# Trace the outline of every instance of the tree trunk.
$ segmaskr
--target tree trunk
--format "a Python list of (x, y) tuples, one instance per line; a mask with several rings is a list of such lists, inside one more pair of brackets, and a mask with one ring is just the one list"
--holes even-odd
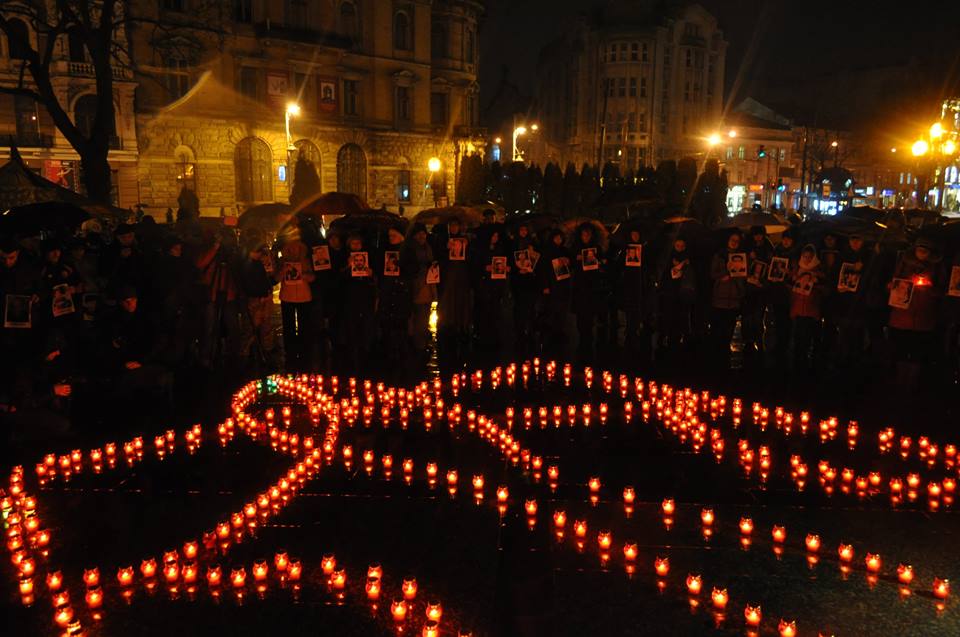
[(111, 169), (107, 159), (108, 147), (78, 150), (81, 158), (82, 180), (88, 197), (95, 202), (106, 205), (112, 204), (111, 197), (112, 184), (111, 175)]

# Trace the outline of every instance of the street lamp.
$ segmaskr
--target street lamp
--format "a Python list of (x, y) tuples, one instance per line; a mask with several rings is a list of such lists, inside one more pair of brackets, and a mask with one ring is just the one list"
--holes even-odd
[(440, 171), (441, 166), (441, 162), (439, 158), (435, 157), (431, 157), (428, 161), (428, 168), (431, 173), (435, 174)]
[(716, 146), (720, 143), (721, 139), (720, 135), (717, 133), (713, 133), (707, 138), (707, 142), (710, 147)]
[(930, 126), (930, 135), (931, 139), (938, 139), (943, 135), (944, 131), (943, 127), (939, 121)]
[(920, 157), (924, 155), (928, 152), (929, 148), (929, 144), (924, 140), (920, 139), (920, 140), (915, 141), (911, 148), (912, 154), (916, 157)]
[(734, 129), (731, 129), (728, 133), (728, 137), (732, 138), (730, 139), (737, 137), (738, 132)]
[(437, 187), (438, 181), (437, 176), (442, 167), (441, 160), (437, 157), (434, 156), (429, 159), (427, 163), (427, 167), (431, 174), (430, 183), (430, 187), (433, 193), (434, 204), (436, 207), (438, 200)]
[(518, 138), (528, 132), (525, 126), (519, 126), (514, 128), (512, 137), (513, 157), (513, 161), (522, 161), (523, 157), (517, 146)]
[(292, 151), (296, 149), (293, 143), (290, 128), (290, 121), (292, 117), (300, 116), (301, 110), (300, 106), (296, 102), (291, 102), (287, 104), (285, 111), (285, 126), (288, 154), (288, 164), (290, 159)]

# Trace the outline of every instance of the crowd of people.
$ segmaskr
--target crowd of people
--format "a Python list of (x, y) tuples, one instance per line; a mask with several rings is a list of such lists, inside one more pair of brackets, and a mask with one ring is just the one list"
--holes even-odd
[[(507, 354), (563, 358), (573, 353), (584, 364), (612, 348), (630, 363), (730, 369), (772, 370), (787, 378), (829, 371), (858, 374), (895, 368), (894, 376), (904, 389), (918, 383), (925, 369), (952, 381), (956, 371), (960, 261), (945, 262), (940, 247), (924, 237), (901, 250), (829, 232), (810, 243), (793, 227), (772, 239), (762, 227), (725, 231), (714, 252), (691, 247), (680, 225), (647, 238), (639, 226), (625, 226), (609, 237), (600, 224), (584, 223), (567, 232), (557, 227), (536, 228), (522, 219), (503, 225), (487, 216), (481, 226), (469, 229), (457, 218), (437, 225), (344, 232), (288, 227), (272, 239), (263, 234), (198, 223), (161, 226), (149, 220), (119, 226), (107, 240), (97, 233), (79, 233), (67, 238), (5, 238), (0, 245), (0, 296), (3, 300), (1, 411), (68, 403), (76, 385), (93, 386), (121, 403), (171, 402), (178, 370), (219, 368), (251, 374), (274, 369), (358, 374), (374, 358), (385, 371), (422, 367), (433, 354), (455, 367), (469, 358)], [(436, 308), (437, 340), (432, 339), (430, 317)]]

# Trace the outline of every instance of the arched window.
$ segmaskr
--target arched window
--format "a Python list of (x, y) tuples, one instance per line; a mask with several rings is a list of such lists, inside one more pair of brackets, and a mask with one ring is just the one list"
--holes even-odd
[(366, 198), (366, 176), (367, 164), (365, 154), (361, 147), (355, 144), (347, 144), (339, 150), (337, 160), (337, 189), (341, 192), (356, 194), (362, 198)]
[(433, 59), (449, 57), (449, 41), (447, 25), (442, 22), (434, 22), (431, 31), (431, 55)]
[(237, 145), (235, 159), (236, 193), (238, 201), (247, 202), (272, 201), (273, 197), (272, 174), (272, 154), (269, 145), (257, 138), (245, 138)]
[(302, 158), (308, 162), (308, 165), (312, 167), (316, 178), (309, 181), (315, 182), (318, 188), (320, 184), (321, 164), (321, 155), (317, 146), (309, 140), (302, 139), (295, 142), (296, 152), (293, 158), (293, 168), (292, 173), (291, 184), (291, 189), (295, 187), (294, 183), (297, 179), (297, 170), (298, 160)]
[(411, 26), (410, 19), (406, 11), (399, 11), (395, 14), (394, 21), (394, 48), (400, 50), (412, 50)]
[(356, 7), (352, 1), (345, 1), (340, 6), (339, 18), (340, 24), (340, 33), (354, 40), (359, 40), (359, 20)]
[(9, 56), (12, 59), (26, 60), (31, 49), (30, 38), (30, 32), (26, 23), (19, 19), (13, 18), (8, 21), (7, 33)]
[(74, 123), (83, 136), (90, 139), (96, 117), (98, 102), (98, 97), (94, 94), (86, 94), (78, 98), (74, 106)]
[(196, 164), (194, 155), (191, 149), (185, 146), (181, 146), (176, 149), (175, 153), (176, 179), (178, 187), (178, 192), (185, 188), (197, 194), (197, 187)]

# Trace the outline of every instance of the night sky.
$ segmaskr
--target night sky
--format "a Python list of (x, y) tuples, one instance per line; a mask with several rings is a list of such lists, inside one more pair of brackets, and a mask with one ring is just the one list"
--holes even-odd
[[(717, 16), (729, 44), (726, 69), (727, 99), (734, 103), (744, 96), (766, 97), (772, 87), (789, 87), (806, 82), (811, 98), (843, 114), (836, 86), (815, 78), (905, 63), (916, 57), (922, 69), (913, 86), (884, 86), (881, 91), (897, 98), (911, 92), (919, 96), (909, 101), (937, 104), (941, 93), (956, 92), (960, 57), (960, 3), (923, 0), (904, 2), (822, 1), (702, 0), (701, 4)], [(509, 66), (509, 77), (525, 94), (532, 94), (536, 59), (541, 47), (562, 32), (565, 26), (581, 11), (598, 3), (591, 0), (485, 0), (487, 12), (482, 28), (483, 61), (480, 80), (487, 98), (498, 84), (504, 63)], [(734, 85), (739, 88), (731, 100)]]

